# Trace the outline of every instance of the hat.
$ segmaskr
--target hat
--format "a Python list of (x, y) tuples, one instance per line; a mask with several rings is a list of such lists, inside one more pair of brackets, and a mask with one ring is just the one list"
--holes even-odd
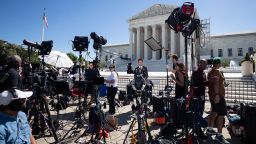
[(213, 64), (220, 64), (221, 62), (220, 58), (214, 58), (213, 60)]
[(15, 89), (11, 90), (6, 90), (0, 93), (0, 105), (7, 105), (13, 100), (18, 99), (27, 98), (31, 96), (32, 96), (33, 92), (31, 91), (27, 91), (25, 92)]

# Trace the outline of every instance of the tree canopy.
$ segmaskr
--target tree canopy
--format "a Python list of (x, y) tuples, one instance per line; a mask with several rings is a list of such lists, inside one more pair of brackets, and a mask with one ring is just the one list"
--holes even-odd
[[(17, 45), (6, 42), (8, 41), (0, 40), (0, 65), (4, 65), (5, 63), (6, 56), (7, 57), (13, 55), (19, 55), (22, 59), (24, 61), (28, 62), (29, 60), (29, 55), (27, 51), (28, 50), (24, 48), (23, 49), (21, 45)], [(30, 55), (31, 64), (32, 63), (39, 63), (39, 59), (37, 54), (36, 52), (32, 52)]]

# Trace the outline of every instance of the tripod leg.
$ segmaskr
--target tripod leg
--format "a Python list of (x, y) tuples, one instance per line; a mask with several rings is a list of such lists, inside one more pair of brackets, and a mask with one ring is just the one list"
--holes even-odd
[(52, 121), (49, 109), (48, 105), (44, 98), (43, 97), (41, 98), (45, 107), (46, 112), (48, 117), (48, 124), (52, 133), (56, 143), (57, 141), (58, 143), (58, 138), (56, 133), (55, 130), (54, 126), (53, 125), (53, 121)]
[(78, 140), (82, 137), (86, 135), (87, 131), (87, 129), (85, 129), (82, 135), (79, 136), (75, 141), (75, 143), (78, 143)]
[(148, 133), (149, 141), (151, 144), (153, 141), (152, 135), (151, 135), (149, 127), (147, 120), (147, 118), (144, 118), (145, 123), (146, 125), (145, 124), (147, 135)]
[(69, 133), (73, 130), (76, 125), (76, 123), (74, 123), (74, 124), (70, 129), (62, 138), (60, 141), (63, 141)]
[(123, 144), (125, 144), (127, 138), (130, 131), (133, 126), (136, 119), (137, 118), (134, 118), (131, 124), (130, 125), (130, 126), (127, 133), (126, 134), (125, 138), (123, 142)]

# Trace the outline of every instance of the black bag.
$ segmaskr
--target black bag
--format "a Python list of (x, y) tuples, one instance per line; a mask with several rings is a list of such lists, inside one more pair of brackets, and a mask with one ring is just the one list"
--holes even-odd
[(122, 91), (120, 90), (118, 95), (118, 99), (121, 101), (124, 101), (126, 99), (127, 95), (126, 96), (126, 91)]
[(101, 131), (100, 130), (100, 129), (102, 126), (105, 120), (104, 119), (104, 115), (102, 111), (96, 106), (91, 106), (89, 112), (89, 132), (93, 133)]
[(2, 70), (0, 72), (0, 92), (2, 92), (6, 89), (4, 89), (5, 87), (5, 83), (9, 76), (8, 72), (6, 72)]

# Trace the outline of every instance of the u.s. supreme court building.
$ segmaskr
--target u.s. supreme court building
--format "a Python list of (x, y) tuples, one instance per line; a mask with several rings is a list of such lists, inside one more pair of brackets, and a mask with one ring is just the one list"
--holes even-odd
[[(182, 62), (184, 62), (185, 56), (185, 41), (184, 36), (180, 33), (176, 33), (171, 29), (168, 26), (165, 21), (171, 13), (177, 6), (173, 5), (160, 4), (156, 4), (133, 16), (128, 20), (129, 24), (129, 43), (107, 45), (102, 47), (107, 52), (103, 52), (101, 57), (101, 61), (106, 62), (106, 66), (114, 62), (118, 71), (126, 71), (127, 63), (131, 62), (134, 68), (137, 64), (137, 58), (144, 58), (144, 65), (148, 67), (149, 71), (166, 71), (166, 53), (177, 54)], [(188, 64), (189, 68), (196, 64), (196, 61), (202, 57), (206, 58), (215, 57), (225, 58), (234, 61), (238, 63), (242, 60), (246, 53), (253, 54), (256, 49), (256, 32), (248, 32), (228, 34), (218, 35), (210, 37), (210, 41), (202, 47), (202, 37), (198, 36), (194, 32), (188, 40), (187, 49), (188, 47)], [(154, 51), (144, 42), (146, 40), (151, 37), (152, 37), (158, 41), (161, 45), (163, 49)], [(169, 59), (167, 63), (172, 63)]]

